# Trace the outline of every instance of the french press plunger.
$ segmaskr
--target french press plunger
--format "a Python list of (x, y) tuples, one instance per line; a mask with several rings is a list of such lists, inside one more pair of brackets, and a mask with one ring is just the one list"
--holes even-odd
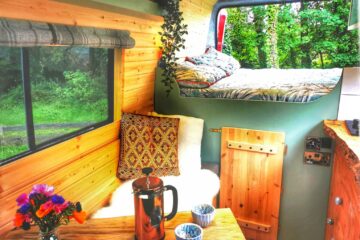
[[(135, 239), (140, 240), (159, 240), (164, 239), (165, 235), (164, 226), (164, 221), (172, 219), (176, 215), (178, 204), (178, 197), (176, 188), (170, 185), (163, 186), (163, 181), (157, 177), (149, 176), (153, 169), (151, 168), (143, 168), (142, 171), (146, 176), (138, 179), (133, 182), (132, 186), (134, 194), (135, 214)], [(164, 217), (164, 205), (163, 192), (171, 189), (173, 197), (173, 205), (171, 213)]]

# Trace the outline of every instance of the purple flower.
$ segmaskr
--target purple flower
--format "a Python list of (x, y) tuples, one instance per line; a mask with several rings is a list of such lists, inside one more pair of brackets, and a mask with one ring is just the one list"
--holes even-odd
[(20, 213), (25, 214), (30, 210), (31, 205), (29, 203), (25, 203), (27, 204), (22, 205), (19, 210)]
[(49, 196), (53, 194), (54, 188), (53, 186), (49, 186), (45, 184), (36, 184), (38, 185), (34, 185), (31, 193), (30, 194), (36, 193), (43, 194), (46, 196)]
[(29, 199), (26, 193), (21, 194), (17, 199), (16, 199), (18, 207), (19, 206), (20, 206), (24, 204), (27, 204), (29, 201)]
[(65, 200), (64, 199), (62, 196), (58, 195), (54, 195), (51, 197), (51, 201), (55, 204), (63, 204)]

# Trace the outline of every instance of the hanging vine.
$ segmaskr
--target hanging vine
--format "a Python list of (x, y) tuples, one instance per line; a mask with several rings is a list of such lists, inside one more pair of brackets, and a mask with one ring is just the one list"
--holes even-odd
[(178, 59), (176, 56), (176, 52), (180, 50), (185, 48), (185, 40), (183, 36), (187, 34), (187, 25), (183, 23), (184, 19), (181, 12), (179, 8), (179, 4), (181, 0), (160, 0), (159, 3), (162, 8), (163, 13), (164, 23), (161, 27), (162, 27), (162, 32), (159, 32), (161, 39), (162, 44), (161, 48), (162, 54), (160, 62), (160, 66), (163, 70), (162, 75), (162, 82), (166, 88), (167, 95), (169, 95), (173, 88), (172, 84), (175, 82), (176, 74), (175, 75), (176, 67), (176, 62)]

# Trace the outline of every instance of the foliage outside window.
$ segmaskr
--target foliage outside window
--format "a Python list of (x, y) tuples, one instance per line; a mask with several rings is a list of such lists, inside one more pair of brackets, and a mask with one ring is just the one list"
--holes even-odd
[[(112, 89), (112, 50), (76, 47), (51, 47), (13, 48), (0, 47), (0, 54), (0, 165), (5, 163), (15, 158), (38, 150), (112, 121), (112, 102), (113, 97), (110, 93)], [(23, 101), (31, 98), (31, 102)]]
[(348, 31), (347, 26), (351, 2), (350, 0), (333, 0), (331, 1), (320, 1), (308, 2), (302, 1), (298, 3), (294, 3), (231, 8), (227, 9), (228, 16), (225, 33), (225, 37), (224, 52), (232, 55), (240, 61), (242, 67), (255, 69), (262, 68), (321, 68), (344, 67), (359, 66), (359, 40), (358, 31)]

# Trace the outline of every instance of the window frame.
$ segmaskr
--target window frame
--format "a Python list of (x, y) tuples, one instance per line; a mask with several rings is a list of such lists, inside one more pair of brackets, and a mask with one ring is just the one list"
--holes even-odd
[(25, 124), (28, 143), (28, 150), (20, 153), (11, 157), (0, 160), (0, 167), (20, 159), (24, 157), (35, 153), (47, 148), (63, 142), (75, 137), (91, 131), (106, 125), (114, 121), (114, 63), (115, 49), (108, 49), (107, 79), (108, 108), (108, 118), (105, 120), (85, 127), (80, 129), (45, 141), (39, 144), (36, 144), (34, 123), (32, 102), (31, 93), (30, 64), (29, 47), (24, 47), (20, 48), (21, 54), (20, 58), (21, 66), (21, 74), (22, 80), (24, 101), (24, 105), (26, 124)]

